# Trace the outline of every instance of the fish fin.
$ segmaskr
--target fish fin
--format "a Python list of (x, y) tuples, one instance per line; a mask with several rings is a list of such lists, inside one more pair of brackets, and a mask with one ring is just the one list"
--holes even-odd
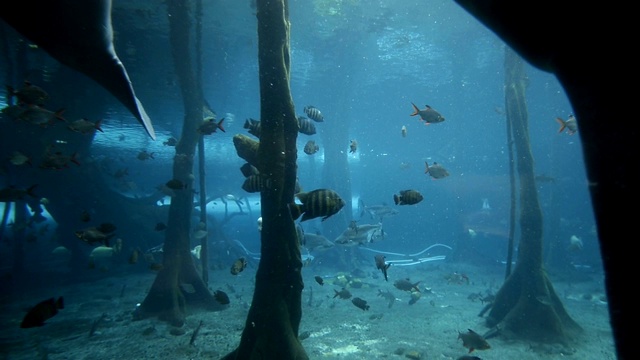
[(66, 122), (66, 120), (63, 116), (63, 115), (66, 110), (67, 109), (62, 108), (58, 110), (54, 113), (55, 118), (59, 119), (58, 120)]
[(101, 119), (99, 120), (97, 120), (94, 125), (95, 129), (101, 132), (104, 132), (102, 128), (101, 129), (101, 125), (103, 120)]
[(414, 116), (419, 114), (419, 109), (413, 102), (412, 105), (414, 109), (414, 112), (409, 116)]
[(425, 161), (426, 169), (425, 168), (425, 173), (426, 175), (429, 171), (429, 166), (427, 161)]
[(558, 131), (558, 133), (564, 132), (563, 131), (566, 127), (566, 122), (560, 118), (559, 117), (555, 120), (561, 125)]
[(27, 188), (27, 194), (32, 197), (36, 198), (38, 197), (33, 191), (37, 185), (38, 184), (35, 184)]
[(223, 132), (226, 132), (223, 126), (222, 125), (223, 122), (225, 118), (223, 118), (217, 123), (217, 127)]
[(70, 161), (74, 163), (79, 166), (82, 164), (77, 160), (77, 153), (73, 153), (70, 159)]
[(289, 203), (289, 207), (291, 215), (294, 220), (298, 219), (301, 215), (302, 214), (302, 210), (300, 205), (295, 203), (291, 203), (290, 205)]

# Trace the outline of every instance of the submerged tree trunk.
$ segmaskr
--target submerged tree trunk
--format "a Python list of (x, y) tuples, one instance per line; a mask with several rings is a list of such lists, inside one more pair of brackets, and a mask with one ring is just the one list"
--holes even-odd
[[(176, 195), (172, 197), (163, 251), (163, 266), (157, 276), (151, 289), (141, 306), (139, 315), (143, 317), (157, 315), (161, 319), (179, 327), (183, 324), (186, 313), (186, 304), (201, 306), (209, 310), (220, 310), (225, 307), (217, 303), (204, 282), (197, 272), (190, 250), (191, 217), (193, 209), (193, 197), (194, 179), (193, 175), (195, 150), (198, 140), (197, 127), (202, 120), (202, 93), (197, 84), (191, 65), (189, 41), (189, 3), (181, 0), (169, 0), (168, 7), (170, 30), (170, 39), (176, 72), (180, 82), (185, 109), (185, 115), (182, 132), (179, 143), (175, 147), (176, 151), (173, 167), (173, 178), (187, 185), (186, 189), (176, 191)], [(190, 284), (194, 291), (189, 293), (182, 290), (181, 284)]]
[(538, 341), (564, 343), (573, 338), (581, 328), (568, 314), (556, 293), (543, 267), (543, 221), (534, 178), (534, 161), (529, 142), (528, 125), (528, 117), (525, 99), (526, 76), (523, 61), (512, 49), (507, 49), (505, 59), (506, 84), (505, 89), (507, 119), (511, 121), (514, 141), (517, 153), (517, 166), (520, 188), (520, 223), (521, 235), (515, 268), (497, 294), (495, 301), (486, 321), (489, 327), (495, 327), (502, 331), (504, 335)]
[(259, 50), (259, 63), (262, 128), (258, 153), (258, 168), (261, 174), (266, 174), (271, 180), (271, 186), (261, 194), (263, 225), (261, 236), (261, 258), (256, 277), (256, 284), (252, 303), (238, 348), (226, 356), (225, 359), (309, 359), (298, 338), (299, 325), (301, 320), (302, 266), (300, 250), (294, 223), (288, 207), (293, 200), (297, 167), (297, 151), (296, 144), (298, 125), (289, 86), (290, 72), (288, 0), (257, 0)]

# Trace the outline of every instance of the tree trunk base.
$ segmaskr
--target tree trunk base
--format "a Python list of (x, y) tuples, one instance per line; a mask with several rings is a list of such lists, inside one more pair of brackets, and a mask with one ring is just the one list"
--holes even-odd
[(582, 332), (582, 328), (570, 317), (553, 288), (552, 284), (543, 270), (538, 270), (530, 272), (516, 268), (496, 295), (494, 303), (486, 321), (487, 326), (499, 330), (500, 334), (508, 338), (514, 338), (549, 343), (558, 343), (566, 345), (577, 338)]

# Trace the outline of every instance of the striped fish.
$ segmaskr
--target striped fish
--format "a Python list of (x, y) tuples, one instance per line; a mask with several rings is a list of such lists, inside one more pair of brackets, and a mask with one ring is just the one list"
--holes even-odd
[(312, 135), (316, 134), (316, 129), (314, 123), (307, 118), (302, 116), (301, 116), (297, 118), (299, 127), (299, 132), (308, 135)]
[(307, 116), (312, 120), (318, 122), (323, 122), (324, 118), (320, 110), (315, 107), (316, 106), (309, 105), (304, 107), (304, 111)]
[(255, 120), (255, 119), (250, 118), (245, 120), (244, 127), (244, 128), (249, 130), (247, 131), (258, 138), (260, 138), (261, 130), (261, 124), (259, 120)]
[(260, 192), (269, 188), (272, 182), (266, 177), (259, 174), (255, 174), (247, 177), (246, 178), (242, 186), (242, 189), (250, 193)]
[(416, 204), (423, 200), (423, 195), (415, 190), (402, 190), (399, 195), (394, 194), (394, 203), (397, 205), (411, 205)]
[(300, 200), (301, 204), (294, 203), (290, 204), (290, 209), (293, 219), (297, 219), (302, 215), (301, 221), (309, 220), (314, 218), (321, 217), (323, 221), (340, 211), (344, 206), (345, 202), (335, 191), (328, 189), (318, 189), (308, 192), (302, 192), (295, 195)]

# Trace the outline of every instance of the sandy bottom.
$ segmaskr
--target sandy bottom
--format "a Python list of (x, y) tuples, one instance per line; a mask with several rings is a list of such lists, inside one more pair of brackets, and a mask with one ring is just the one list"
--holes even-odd
[[(341, 273), (329, 268), (312, 265), (304, 268), (303, 317), (300, 330), (303, 345), (310, 359), (455, 359), (468, 353), (457, 333), (471, 329), (481, 334), (488, 330), (479, 314), (484, 305), (471, 294), (485, 295), (498, 290), (503, 278), (502, 269), (489, 269), (463, 264), (440, 262), (389, 268), (389, 281), (385, 282), (373, 265), (357, 273)], [(119, 359), (217, 359), (232, 351), (238, 344), (252, 297), (255, 267), (249, 267), (237, 277), (221, 269), (210, 273), (210, 289), (226, 291), (231, 300), (230, 308), (217, 312), (190, 312), (183, 327), (175, 328), (155, 318), (132, 322), (132, 313), (136, 304), (143, 300), (155, 277), (155, 273), (116, 276), (107, 274), (91, 282), (35, 291), (4, 300), (0, 323), (2, 330), (0, 337), (0, 359)], [(484, 359), (557, 359), (604, 360), (616, 358), (601, 274), (587, 274), (578, 281), (552, 279), (555, 288), (570, 315), (584, 330), (583, 334), (568, 345), (534, 343), (529, 341), (509, 340), (499, 337), (488, 339), (491, 349), (475, 351), (471, 354)], [(20, 330), (19, 325), (27, 308), (44, 299), (62, 295), (65, 299), (65, 308), (42, 327)], [(421, 297), (410, 306), (411, 293), (394, 288), (394, 280), (408, 278), (413, 282), (420, 281)], [(333, 298), (335, 291), (341, 289), (344, 281), (350, 281), (348, 288), (353, 296), (365, 299), (370, 307), (366, 312), (357, 307), (348, 299)], [(377, 294), (389, 291), (397, 298), (392, 303)], [(192, 335), (201, 320), (203, 324), (194, 343), (190, 345)], [(93, 335), (89, 336), (93, 323), (104, 314)], [(459, 281), (455, 273), (467, 275), (470, 281)], [(324, 285), (319, 285), (313, 278), (317, 275), (324, 277)]]

